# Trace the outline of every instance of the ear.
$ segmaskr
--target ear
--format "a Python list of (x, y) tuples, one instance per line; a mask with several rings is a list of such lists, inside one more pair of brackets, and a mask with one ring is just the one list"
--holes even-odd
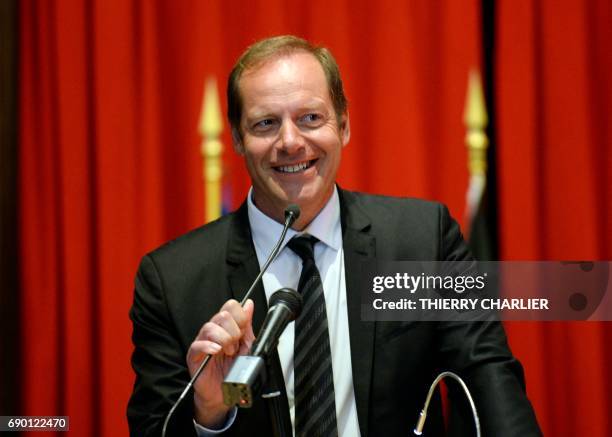
[(340, 122), (340, 133), (343, 147), (347, 145), (350, 139), (350, 123), (349, 114), (347, 110), (342, 116)]
[(232, 141), (234, 149), (239, 155), (244, 155), (244, 148), (241, 136), (237, 128), (233, 127), (232, 127), (231, 131), (232, 137)]

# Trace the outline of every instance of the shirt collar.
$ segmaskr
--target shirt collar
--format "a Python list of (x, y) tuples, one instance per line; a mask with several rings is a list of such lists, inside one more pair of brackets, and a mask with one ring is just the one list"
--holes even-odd
[[(340, 249), (342, 244), (342, 240), (340, 218), (340, 207), (337, 187), (335, 187), (332, 195), (323, 208), (311, 223), (301, 232), (297, 232), (290, 227), (281, 248), (282, 249), (288, 241), (296, 235), (307, 234), (312, 235), (325, 244), (336, 251)], [(254, 243), (259, 253), (269, 254), (283, 230), (283, 225), (272, 219), (259, 210), (252, 200), (252, 186), (248, 194), (247, 199), (248, 215)]]

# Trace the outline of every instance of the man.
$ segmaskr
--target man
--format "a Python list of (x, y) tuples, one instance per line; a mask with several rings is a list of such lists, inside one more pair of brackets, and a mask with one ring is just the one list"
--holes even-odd
[[(249, 48), (236, 63), (228, 84), (228, 112), (236, 151), (243, 155), (253, 185), (245, 204), (236, 212), (192, 232), (144, 257), (138, 274), (132, 312), (135, 349), (132, 362), (138, 378), (127, 410), (132, 435), (160, 435), (162, 420), (207, 353), (213, 358), (194, 386), (194, 392), (176, 412), (168, 435), (205, 435), (221, 431), (228, 435), (273, 435), (269, 403), (279, 400), (258, 399), (252, 408), (238, 410), (222, 404), (221, 382), (237, 356), (247, 353), (266, 314), (266, 300), (276, 289), (288, 286), (299, 290), (309, 302), (304, 305), (317, 310), (289, 325), (279, 341), (278, 354), (274, 355), (266, 393), (279, 389), (283, 425), (298, 435), (384, 436), (409, 435), (430, 383), (440, 370), (453, 370), (465, 378), (479, 409), (484, 435), (505, 436), (540, 435), (536, 420), (524, 391), (522, 368), (509, 352), (501, 325), (497, 323), (418, 323), (361, 321), (359, 287), (363, 265), (376, 260), (462, 260), (470, 257), (458, 228), (443, 206), (422, 201), (371, 196), (344, 191), (334, 185), (342, 151), (350, 137), (349, 116), (338, 68), (330, 52), (291, 35), (263, 40)], [(281, 232), (285, 207), (293, 203), (300, 206), (301, 214), (285, 240), (283, 249), (266, 274), (254, 298), (243, 307), (238, 305)], [(439, 397), (435, 399), (426, 430), (430, 436), (443, 434)], [(299, 241), (311, 248), (308, 256), (299, 247)], [(320, 347), (307, 359), (313, 342)]]

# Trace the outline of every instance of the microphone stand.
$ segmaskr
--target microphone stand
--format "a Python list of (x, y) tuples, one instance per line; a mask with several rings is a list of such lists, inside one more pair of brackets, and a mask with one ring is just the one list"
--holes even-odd
[[(273, 381), (272, 388), (271, 386), (269, 392), (261, 395), (261, 397), (267, 401), (269, 408), (272, 425), (273, 435), (276, 437), (292, 437), (292, 430), (287, 428), (286, 424), (283, 420), (283, 414), (282, 391), (278, 386), (279, 381), (279, 376), (275, 370), (275, 365), (271, 362), (273, 358), (266, 358), (266, 371), (269, 376), (269, 381)], [(281, 375), (280, 380), (284, 382), (284, 381)]]
[[(285, 223), (280, 237), (273, 249), (270, 255), (249, 289), (240, 303), (242, 307), (250, 297), (265, 272), (271, 263), (276, 257), (284, 240), (289, 227), (296, 221), (300, 214), (299, 206), (291, 204), (285, 210)], [(168, 413), (164, 421), (161, 436), (165, 437), (169, 421), (176, 409), (187, 395), (195, 383), (195, 382), (207, 365), (211, 358), (209, 353), (204, 359), (181, 394)]]
[(428, 407), (435, 389), (442, 379), (448, 376), (457, 381), (461, 386), (469, 402), (473, 416), (477, 437), (481, 437), (480, 423), (476, 407), (470, 392), (467, 386), (460, 376), (450, 371), (445, 371), (438, 375), (432, 383), (428, 392), (425, 403), (420, 415), (417, 425), (414, 430), (414, 434), (419, 436), (423, 434), (423, 430), (427, 414)]

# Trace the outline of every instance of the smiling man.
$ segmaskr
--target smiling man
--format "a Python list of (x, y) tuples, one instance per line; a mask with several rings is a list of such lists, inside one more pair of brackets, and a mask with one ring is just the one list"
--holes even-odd
[[(331, 197), (340, 160), (342, 147), (349, 142), (350, 132), (345, 98), (338, 108), (334, 107), (322, 65), (312, 53), (305, 51), (294, 51), (268, 59), (259, 60), (240, 75), (237, 93), (240, 97), (241, 105), (239, 114), (230, 114), (233, 124), (233, 138), (237, 151), (244, 155), (247, 168), (253, 182), (253, 200), (258, 209), (268, 216), (280, 222), (284, 222), (284, 210), (290, 202), (301, 206), (301, 215), (293, 228), (300, 229), (309, 224)], [(328, 52), (320, 50), (325, 55), (332, 59)]]
[[(470, 255), (456, 225), (442, 205), (424, 201), (367, 195), (340, 190), (335, 184), (343, 147), (350, 141), (349, 117), (339, 70), (330, 52), (291, 35), (262, 40), (249, 48), (236, 63), (228, 81), (228, 112), (235, 148), (244, 158), (253, 186), (239, 210), (182, 237), (143, 257), (138, 274), (132, 311), (134, 351), (132, 362), (137, 378), (127, 411), (132, 435), (159, 436), (164, 417), (207, 353), (214, 357), (195, 385), (193, 395), (182, 404), (171, 423), (168, 435), (275, 435), (278, 431), (270, 417), (270, 401), (281, 405), (281, 427), (298, 436), (392, 436), (409, 434), (433, 378), (442, 370), (452, 370), (465, 378), (479, 408), (484, 436), (528, 436), (541, 434), (530, 404), (525, 395), (522, 368), (509, 351), (500, 323), (414, 323), (361, 321), (359, 285), (364, 279), (362, 265), (380, 260), (470, 260)], [(305, 301), (301, 316), (284, 331), (270, 365), (267, 390), (280, 392), (277, 400), (257, 399), (252, 409), (237, 410), (222, 404), (221, 382), (238, 355), (246, 355), (265, 316), (269, 295), (283, 286), (298, 289)], [(285, 208), (294, 202), (302, 210), (252, 300), (242, 307), (238, 304), (265, 261), (281, 231)], [(436, 396), (426, 429), (427, 435), (444, 435), (440, 401)], [(474, 432), (459, 422), (459, 434)]]

